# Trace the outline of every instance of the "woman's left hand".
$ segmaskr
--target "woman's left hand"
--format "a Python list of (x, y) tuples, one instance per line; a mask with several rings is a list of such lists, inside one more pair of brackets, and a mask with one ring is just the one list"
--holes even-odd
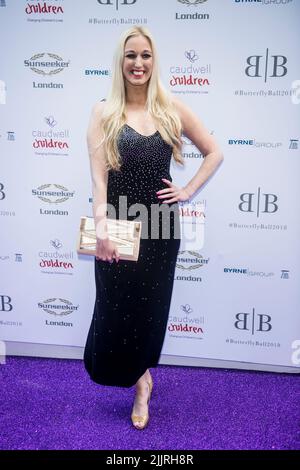
[[(165, 199), (161, 202), (166, 203), (171, 203), (179, 201), (186, 201), (191, 198), (190, 197), (185, 188), (180, 188), (176, 186), (170, 181), (166, 179), (163, 178), (162, 181), (166, 183), (169, 187), (168, 188), (157, 191), (156, 193), (159, 199)], [(169, 199), (166, 198), (171, 198)]]

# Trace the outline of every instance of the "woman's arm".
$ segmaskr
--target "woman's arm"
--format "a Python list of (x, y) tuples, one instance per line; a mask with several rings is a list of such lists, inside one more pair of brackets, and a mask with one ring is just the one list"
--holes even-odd
[(204, 155), (204, 160), (197, 172), (185, 187), (181, 188), (176, 187), (171, 181), (165, 179), (163, 180), (169, 187), (157, 192), (159, 198), (164, 199), (164, 203), (172, 203), (178, 201), (185, 201), (191, 198), (194, 194), (209, 178), (212, 175), (223, 159), (223, 155), (213, 137), (208, 132), (197, 116), (193, 113), (191, 109), (175, 97), (173, 97), (173, 103), (177, 111), (181, 121), (183, 134), (187, 136), (200, 151)]
[(194, 176), (184, 188), (190, 197), (204, 184), (215, 171), (224, 158), (222, 153), (213, 137), (208, 132), (202, 123), (193, 111), (178, 99), (174, 98), (174, 103), (181, 120), (183, 134), (188, 137), (204, 156), (204, 160), (196, 174)]
[(90, 163), (90, 167), (92, 183), (93, 205), (93, 212), (97, 236), (97, 238), (107, 238), (106, 216), (107, 202), (107, 183), (108, 177), (107, 170), (105, 166), (105, 162), (104, 145), (100, 145), (103, 138), (102, 119), (102, 115), (105, 104), (104, 102), (98, 102), (93, 108), (90, 119), (87, 132), (87, 141)]

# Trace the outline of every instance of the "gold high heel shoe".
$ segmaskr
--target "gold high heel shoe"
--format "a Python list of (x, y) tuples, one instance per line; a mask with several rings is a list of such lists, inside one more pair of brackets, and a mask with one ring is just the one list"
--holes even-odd
[[(132, 412), (131, 417), (132, 423), (135, 428), (140, 430), (145, 428), (147, 426), (149, 419), (149, 413), (148, 411), (146, 415), (134, 415)], [(147, 383), (149, 387), (149, 395), (147, 401), (147, 405), (149, 405), (150, 400), (153, 387), (153, 381), (151, 377), (150, 381), (147, 381)]]

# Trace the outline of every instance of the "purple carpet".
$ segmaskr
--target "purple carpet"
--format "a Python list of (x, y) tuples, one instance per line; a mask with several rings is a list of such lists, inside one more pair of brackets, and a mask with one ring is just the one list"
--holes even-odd
[(131, 426), (130, 417), (135, 388), (127, 389), (99, 386), (91, 381), (85, 371), (82, 361), (16, 357), (8, 357), (6, 365), (0, 365), (1, 383), (1, 419), (0, 430), (1, 436), (0, 449), (15, 449), (104, 449), (108, 450), (155, 449), (175, 450), (214, 449), (300, 449), (300, 411), (299, 376), (295, 375), (218, 369), (160, 366), (152, 370), (154, 386), (150, 407), (150, 419), (148, 427), (142, 431), (136, 430)]

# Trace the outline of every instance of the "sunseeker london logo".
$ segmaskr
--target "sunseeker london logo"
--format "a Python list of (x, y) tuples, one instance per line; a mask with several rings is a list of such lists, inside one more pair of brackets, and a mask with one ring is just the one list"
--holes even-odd
[(38, 53), (29, 58), (24, 60), (25, 67), (29, 67), (32, 71), (43, 76), (48, 76), (55, 75), (63, 71), (64, 69), (69, 67), (70, 61), (66, 61), (60, 56), (56, 54), (52, 53), (46, 53)]
[(56, 204), (64, 202), (70, 198), (74, 197), (74, 191), (70, 191), (65, 187), (61, 185), (55, 184), (45, 184), (40, 186), (36, 189), (32, 189), (32, 194), (37, 197), (44, 202), (52, 204)]
[(38, 303), (38, 307), (47, 313), (57, 316), (63, 316), (68, 315), (78, 310), (79, 305), (75, 305), (70, 301), (65, 299), (59, 298), (50, 298)]
[[(64, 317), (78, 311), (79, 307), (79, 304), (75, 305), (70, 301), (66, 299), (54, 297), (55, 298), (49, 298), (42, 301), (38, 303), (38, 308), (44, 312), (51, 315), (55, 317)], [(57, 320), (50, 320), (46, 319), (45, 324), (49, 326), (73, 327), (73, 322), (67, 322), (63, 320), (58, 318)]]
[[(24, 60), (24, 66), (30, 70), (44, 79), (54, 78), (60, 73), (70, 66), (70, 60), (65, 60), (59, 55), (52, 53), (41, 52), (34, 55), (29, 58)], [(63, 83), (45, 81), (40, 82), (32, 81), (33, 88), (64, 88)]]
[[(65, 187), (61, 185), (57, 184), (45, 184), (33, 189), (32, 190), (32, 195), (37, 198), (41, 201), (48, 204), (52, 205), (56, 205), (61, 204), (74, 197), (75, 191), (70, 191)], [(60, 215), (65, 216), (69, 214), (67, 210), (53, 209), (48, 209), (48, 210), (40, 208), (40, 215)]]
[(207, 13), (194, 8), (192, 7), (198, 7), (207, 2), (207, 0), (177, 0), (177, 2), (183, 6), (185, 6), (189, 7), (189, 11), (188, 13), (184, 12), (176, 12), (175, 15), (175, 20), (208, 20), (211, 16)]

